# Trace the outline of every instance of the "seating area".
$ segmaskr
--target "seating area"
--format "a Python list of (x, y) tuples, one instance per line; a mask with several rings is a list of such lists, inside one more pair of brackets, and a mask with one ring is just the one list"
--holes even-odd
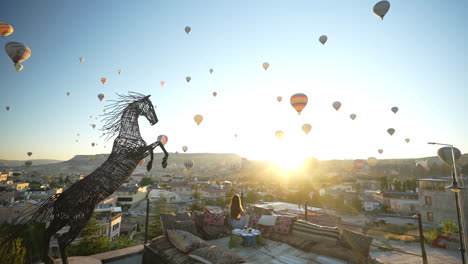
[(263, 243), (254, 247), (240, 247), (230, 248), (231, 229), (228, 225), (228, 220), (223, 212), (215, 212), (208, 210), (202, 212), (169, 214), (160, 214), (164, 235), (154, 238), (149, 244), (145, 246), (142, 263), (146, 264), (155, 263), (180, 264), (199, 263), (327, 263), (376, 263), (369, 256), (369, 249), (372, 242), (372, 237), (345, 229), (332, 228), (318, 225), (299, 219), (292, 215), (276, 215), (272, 212), (253, 207), (246, 212), (250, 217), (248, 226), (261, 231)]

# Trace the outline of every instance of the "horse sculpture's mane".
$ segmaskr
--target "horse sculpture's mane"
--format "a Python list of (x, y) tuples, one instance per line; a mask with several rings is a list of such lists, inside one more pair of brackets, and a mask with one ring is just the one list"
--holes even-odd
[(127, 106), (131, 103), (135, 101), (141, 100), (146, 96), (143, 94), (135, 92), (130, 92), (126, 95), (116, 93), (118, 99), (114, 100), (108, 100), (112, 103), (108, 105), (104, 108), (105, 113), (101, 115), (103, 117), (102, 121), (105, 125), (99, 130), (104, 131), (105, 140), (108, 140), (119, 133), (121, 126), (120, 118), (121, 118), (123, 112)]

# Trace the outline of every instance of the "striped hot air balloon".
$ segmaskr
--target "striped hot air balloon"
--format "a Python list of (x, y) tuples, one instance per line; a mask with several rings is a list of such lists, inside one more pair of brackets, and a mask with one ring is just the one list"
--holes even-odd
[(291, 97), (290, 102), (292, 106), (298, 113), (299, 114), (301, 114), (301, 112), (307, 104), (308, 100), (308, 97), (303, 93), (296, 93)]
[(167, 145), (166, 144), (168, 140), (168, 137), (165, 135), (160, 135), (157, 137), (157, 141), (160, 141), (163, 145)]
[(0, 35), (4, 37), (5, 37), (13, 33), (14, 31), (13, 27), (9, 24), (5, 22), (0, 22)]
[(101, 78), (102, 85), (103, 83), (104, 85), (107, 81), (107, 78)]
[(189, 171), (193, 168), (194, 164), (194, 161), (192, 160), (186, 160), (184, 163), (185, 168)]

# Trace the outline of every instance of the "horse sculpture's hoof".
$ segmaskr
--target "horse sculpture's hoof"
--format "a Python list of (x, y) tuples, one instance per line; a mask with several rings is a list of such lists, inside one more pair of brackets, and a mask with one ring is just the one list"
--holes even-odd
[(162, 167), (165, 168), (167, 167), (167, 161), (163, 161), (162, 163)]

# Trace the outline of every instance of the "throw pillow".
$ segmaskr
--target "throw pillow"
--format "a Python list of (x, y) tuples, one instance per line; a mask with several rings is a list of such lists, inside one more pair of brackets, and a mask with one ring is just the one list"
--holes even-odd
[(360, 252), (363, 256), (368, 256), (370, 248), (373, 238), (372, 236), (367, 236), (363, 234), (355, 232), (345, 229), (343, 229), (341, 233), (339, 238), (340, 240), (340, 244), (345, 247)]
[(162, 224), (163, 232), (163, 234), (166, 234), (166, 230), (169, 229), (174, 229), (173, 226), (176, 220), (177, 221), (189, 221), (192, 219), (190, 214), (188, 213), (176, 213), (178, 214), (170, 213), (161, 213), (160, 215), (160, 219)]
[(185, 253), (189, 253), (198, 248), (200, 248), (208, 246), (208, 244), (202, 239), (188, 232), (181, 230), (167, 230), (167, 234), (170, 241), (177, 249)]
[(195, 225), (192, 220), (187, 220), (189, 221), (175, 221), (171, 229), (177, 230), (181, 230), (189, 232), (194, 235), (196, 236), (200, 236), (199, 235), (195, 226)]
[(224, 225), (224, 221), (225, 215), (223, 212), (219, 212), (219, 213), (206, 209), (204, 212), (204, 226), (215, 225)]
[(299, 220), (294, 222), (292, 229), (292, 234), (295, 236), (305, 238), (317, 243), (324, 243), (333, 245), (337, 245), (340, 235), (339, 229), (323, 226), (318, 225), (305, 221)]
[[(232, 252), (226, 251), (216, 246), (209, 246), (200, 248), (193, 251), (189, 256), (195, 259), (204, 263), (221, 264), (230, 264), (245, 263), (245, 261), (238, 255)], [(203, 258), (206, 262), (201, 261)]]
[(258, 225), (269, 226), (275, 226), (277, 218), (277, 216), (273, 215), (262, 215), (259, 220), (258, 223)]

